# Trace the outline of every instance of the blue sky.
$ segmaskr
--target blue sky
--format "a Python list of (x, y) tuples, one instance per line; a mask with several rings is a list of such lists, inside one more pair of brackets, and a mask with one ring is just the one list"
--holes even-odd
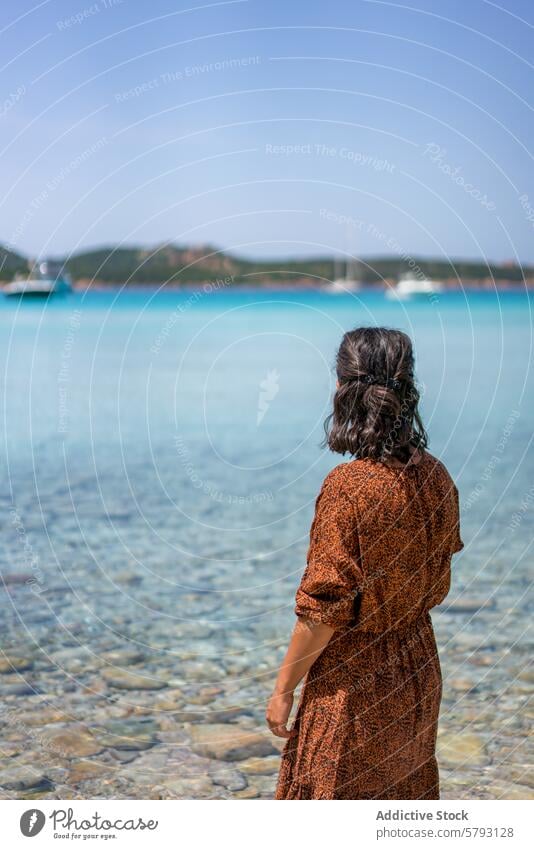
[(2, 185), (0, 243), (34, 256), (66, 253), (108, 244), (209, 243), (245, 256), (280, 257), (333, 253), (426, 255), (534, 262), (534, 201), (532, 73), (533, 6), (526, 0), (414, 1), (338, 0), (305, 3), (257, 0), (238, 2), (71, 0), (21, 1), (0, 11), (2, 94), (0, 117)]

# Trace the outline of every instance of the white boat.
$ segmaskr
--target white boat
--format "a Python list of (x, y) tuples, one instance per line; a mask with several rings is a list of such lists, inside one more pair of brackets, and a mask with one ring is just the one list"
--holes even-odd
[(354, 276), (356, 265), (355, 261), (351, 260), (346, 262), (345, 267), (345, 276), (337, 276), (338, 270), (338, 261), (336, 260), (334, 265), (334, 269), (336, 274), (336, 279), (326, 284), (322, 289), (332, 294), (341, 294), (349, 292), (355, 292), (361, 290), (361, 284)]
[(345, 292), (353, 292), (361, 290), (361, 285), (358, 281), (348, 278), (339, 278), (326, 285), (324, 289), (332, 294), (341, 294)]
[(421, 272), (418, 276), (411, 271), (400, 276), (396, 285), (387, 289), (385, 294), (387, 298), (404, 300), (424, 296), (428, 297), (443, 291), (443, 286), (439, 281), (427, 279)]
[(37, 267), (37, 271), (33, 270), (27, 278), (18, 273), (12, 282), (4, 286), (3, 290), (4, 296), (23, 298), (47, 298), (53, 295), (64, 294), (71, 291), (72, 286), (70, 277), (61, 264), (49, 262), (43, 262)]

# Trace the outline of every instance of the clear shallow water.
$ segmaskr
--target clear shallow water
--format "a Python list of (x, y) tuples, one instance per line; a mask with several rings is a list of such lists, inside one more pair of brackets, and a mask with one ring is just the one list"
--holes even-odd
[[(268, 690), (292, 620), (293, 594), (304, 564), (314, 501), (323, 476), (341, 459), (319, 448), (334, 385), (333, 360), (342, 332), (363, 323), (405, 328), (415, 340), (430, 450), (445, 461), (460, 488), (465, 549), (455, 561), (452, 596), (434, 618), (442, 650), (444, 676), (445, 792), (464, 796), (508, 794), (513, 783), (524, 789), (525, 731), (520, 713), (529, 690), (528, 600), (534, 520), (531, 300), (525, 294), (449, 293), (433, 301), (394, 303), (377, 294), (337, 296), (299, 292), (138, 293), (82, 293), (48, 303), (0, 301), (3, 408), (2, 437), (2, 573), (9, 581), (1, 610), (3, 647), (34, 664), (29, 670), (2, 674), (7, 706), (27, 716), (22, 731), (6, 716), (4, 732), (12, 747), (23, 741), (52, 784), (24, 792), (49, 795), (141, 795), (177, 772), (176, 751), (190, 751), (184, 722), (220, 722), (217, 710), (232, 705), (231, 724), (259, 727)], [(94, 757), (111, 773), (77, 783), (71, 759), (52, 754), (27, 731), (38, 705), (67, 711), (66, 724), (85, 721), (96, 735), (109, 719), (140, 713), (153, 721), (158, 743), (125, 766), (110, 758), (109, 747)], [(122, 689), (108, 679), (118, 668), (147, 676), (162, 690)], [(265, 775), (248, 783), (267, 797), (274, 778)], [(455, 735), (465, 727), (474, 739), (466, 752)], [(223, 785), (194, 790), (189, 795), (216, 794)], [(10, 761), (24, 765), (23, 751)], [(17, 684), (32, 688), (17, 696)]]

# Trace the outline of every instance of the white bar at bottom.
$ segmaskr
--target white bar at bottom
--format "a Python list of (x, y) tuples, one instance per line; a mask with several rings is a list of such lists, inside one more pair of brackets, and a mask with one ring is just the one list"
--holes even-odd
[(530, 847), (534, 845), (531, 802), (519, 800), (477, 801), (388, 802), (370, 801), (325, 802), (315, 801), (296, 803), (268, 801), (125, 801), (18, 801), (0, 801), (2, 845), (6, 847), (30, 846), (43, 847), (68, 845), (133, 847), (170, 846), (174, 849), (204, 847), (236, 849), (329, 847), (336, 843), (342, 849), (366, 849), (370, 847), (466, 847)]

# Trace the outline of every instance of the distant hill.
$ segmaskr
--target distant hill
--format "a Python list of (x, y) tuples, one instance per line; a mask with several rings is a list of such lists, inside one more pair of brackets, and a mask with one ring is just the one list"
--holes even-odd
[[(336, 275), (334, 257), (264, 261), (243, 259), (221, 251), (210, 245), (186, 246), (163, 245), (149, 249), (142, 247), (106, 247), (78, 253), (68, 258), (55, 258), (63, 261), (75, 282), (118, 285), (163, 284), (171, 286), (198, 284), (232, 277), (231, 285), (251, 285), (296, 282), (312, 285), (332, 280)], [(373, 257), (357, 262), (355, 277), (369, 285), (383, 286), (383, 280), (392, 280), (405, 271), (421, 272), (428, 277), (447, 281), (452, 286), (459, 277), (463, 282), (490, 281), (492, 276), (497, 282), (520, 282), (524, 274), (534, 285), (534, 267), (521, 267), (511, 264), (487, 265), (481, 262), (459, 260), (450, 262), (425, 258), (404, 259), (392, 257)], [(0, 280), (10, 280), (17, 271), (27, 271), (27, 259), (0, 246)]]
[(19, 272), (25, 273), (28, 269), (27, 260), (26, 258), (0, 245), (0, 280), (11, 280), (16, 273)]
[(333, 271), (333, 260), (298, 260), (266, 262), (252, 261), (235, 257), (209, 245), (183, 247), (166, 245), (152, 249), (138, 248), (105, 248), (78, 254), (66, 260), (66, 266), (74, 280), (96, 280), (107, 283), (126, 283), (137, 284), (164, 283), (168, 285), (193, 284), (231, 277), (235, 285), (246, 284), (267, 283), (271, 281), (299, 277), (329, 279)]
[(198, 282), (208, 280), (220, 275), (226, 276), (236, 274), (239, 270), (238, 264), (230, 257), (209, 246), (189, 247), (165, 246), (150, 249), (142, 248), (118, 248), (108, 247), (77, 254), (66, 260), (66, 266), (74, 280), (96, 280), (109, 283), (170, 283)]

